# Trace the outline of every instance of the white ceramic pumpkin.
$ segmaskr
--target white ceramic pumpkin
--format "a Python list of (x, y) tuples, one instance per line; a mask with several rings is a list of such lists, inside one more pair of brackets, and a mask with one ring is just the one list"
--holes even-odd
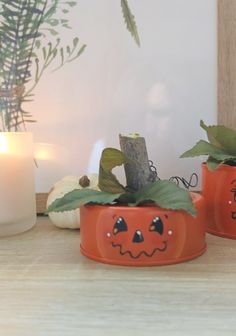
[[(98, 185), (98, 174), (90, 174), (90, 175), (78, 177), (74, 176), (67, 176), (55, 183), (48, 196), (47, 203), (47, 208), (51, 204), (57, 199), (62, 197), (69, 192), (75, 189), (89, 188), (90, 189), (99, 190)], [(76, 208), (76, 210), (60, 212), (53, 212), (49, 213), (49, 217), (53, 223), (58, 227), (63, 228), (77, 229), (80, 228), (80, 210)], [(79, 184), (86, 185), (85, 188)], [(81, 183), (81, 178), (84, 183)]]

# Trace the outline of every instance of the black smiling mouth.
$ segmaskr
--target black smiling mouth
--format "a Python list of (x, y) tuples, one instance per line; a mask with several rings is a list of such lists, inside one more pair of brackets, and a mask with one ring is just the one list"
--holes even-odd
[(231, 212), (231, 215), (232, 219), (236, 220), (236, 212)]
[[(141, 255), (145, 255), (147, 257), (152, 257), (155, 253), (156, 251), (163, 252), (167, 249), (167, 241), (163, 241), (163, 248), (156, 248), (151, 252), (153, 253), (149, 254), (145, 251), (143, 250), (136, 256), (133, 255), (131, 251), (128, 250), (123, 252), (122, 249), (122, 245), (120, 244), (116, 244), (113, 242), (111, 243), (112, 247), (116, 248), (117, 247), (119, 248), (119, 252), (122, 256), (126, 254), (127, 254), (133, 259), (138, 259)], [(235, 214), (236, 216), (236, 213)]]

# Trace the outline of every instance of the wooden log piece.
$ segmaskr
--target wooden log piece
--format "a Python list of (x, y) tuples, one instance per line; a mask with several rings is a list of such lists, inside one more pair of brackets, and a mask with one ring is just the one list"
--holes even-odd
[(218, 124), (227, 126), (236, 130), (236, 77), (235, 75), (236, 71), (236, 0), (218, 0)]
[(120, 144), (121, 150), (132, 162), (125, 164), (125, 172), (127, 183), (127, 188), (133, 191), (139, 190), (143, 187), (149, 183), (154, 181), (155, 177), (153, 173), (150, 169), (149, 161), (146, 146), (145, 139), (136, 134), (128, 136), (119, 135)]

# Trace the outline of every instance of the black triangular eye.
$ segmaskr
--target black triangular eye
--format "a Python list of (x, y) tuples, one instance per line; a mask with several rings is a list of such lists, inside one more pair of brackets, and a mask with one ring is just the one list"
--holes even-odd
[(164, 227), (162, 221), (159, 217), (155, 217), (152, 222), (150, 226), (149, 231), (153, 231), (157, 232), (162, 235), (164, 230)]
[(113, 228), (113, 234), (116, 234), (120, 232), (124, 232), (128, 230), (127, 224), (126, 224), (125, 220), (121, 217), (119, 217), (115, 224)]

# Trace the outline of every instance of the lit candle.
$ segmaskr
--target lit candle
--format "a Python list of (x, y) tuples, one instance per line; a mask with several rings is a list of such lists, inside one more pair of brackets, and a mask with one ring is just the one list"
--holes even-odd
[(16, 234), (30, 229), (36, 223), (36, 205), (35, 198), (34, 175), (33, 148), (32, 136), (31, 133), (25, 132), (10, 132), (8, 133), (0, 133), (0, 236)]

